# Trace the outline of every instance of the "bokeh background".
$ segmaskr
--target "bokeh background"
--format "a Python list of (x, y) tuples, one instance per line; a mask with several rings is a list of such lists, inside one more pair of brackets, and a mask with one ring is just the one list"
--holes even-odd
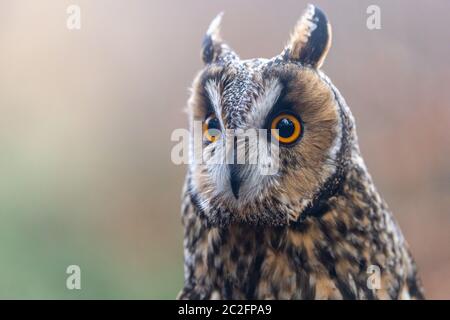
[[(170, 157), (172, 129), (188, 126), (184, 109), (193, 76), (201, 66), (199, 52), (202, 37), (211, 19), (220, 11), (226, 11), (222, 35), (243, 58), (274, 56), (281, 51), (306, 2), (295, 0), (272, 1), (206, 0), (181, 1), (57, 0), (50, 1), (0, 0), (0, 298), (174, 298), (182, 285), (182, 230), (179, 217), (180, 193), (186, 167), (172, 165)], [(323, 68), (344, 95), (356, 118), (362, 152), (376, 183), (398, 220), (417, 260), (428, 298), (450, 298), (450, 63), (450, 30), (448, 26), (450, 4), (449, 0), (419, 1), (320, 1), (316, 3), (326, 12), (333, 25), (333, 46)], [(82, 273), (82, 290), (66, 290), (66, 267), (72, 264), (80, 265)], [(70, 31), (66, 28), (67, 6), (75, 3), (81, 7), (81, 31)], [(381, 30), (368, 30), (366, 9), (371, 3), (381, 7)]]

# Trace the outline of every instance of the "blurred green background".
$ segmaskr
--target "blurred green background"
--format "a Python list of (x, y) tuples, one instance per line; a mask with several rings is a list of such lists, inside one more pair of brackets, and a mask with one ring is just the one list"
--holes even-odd
[[(170, 160), (172, 130), (188, 125), (183, 111), (192, 79), (200, 67), (199, 50), (202, 37), (211, 19), (220, 11), (226, 11), (222, 35), (243, 58), (274, 56), (281, 51), (306, 2), (293, 0), (279, 1), (195, 0), (191, 1), (45, 0), (1, 0), (0, 5), (0, 298), (174, 298), (183, 283), (182, 252), (182, 230), (179, 217), (180, 194), (185, 168), (173, 165)], [(428, 298), (450, 298), (450, 133), (450, 63), (449, 1), (315, 1), (327, 14), (333, 26), (333, 46), (323, 68), (343, 94), (356, 117), (361, 148), (376, 183), (398, 220), (417, 260)], [(70, 31), (66, 28), (67, 6), (77, 3), (81, 9), (81, 31)], [(72, 264), (81, 266), (81, 290), (66, 290), (66, 267)], [(366, 29), (366, 8), (371, 4), (380, 5), (382, 30)]]

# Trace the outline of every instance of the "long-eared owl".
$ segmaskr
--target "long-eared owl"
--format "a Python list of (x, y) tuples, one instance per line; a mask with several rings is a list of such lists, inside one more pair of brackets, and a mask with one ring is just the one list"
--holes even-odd
[[(189, 150), (190, 161), (183, 192), (182, 221), (184, 227), (185, 283), (178, 298), (187, 299), (422, 299), (423, 295), (415, 264), (398, 225), (374, 186), (360, 153), (352, 114), (343, 97), (321, 69), (331, 44), (331, 27), (324, 12), (310, 4), (298, 22), (285, 49), (274, 58), (242, 60), (219, 36), (222, 13), (213, 20), (204, 38), (201, 53), (204, 66), (194, 81), (188, 108), (191, 131)], [(256, 139), (248, 133), (254, 130)]]

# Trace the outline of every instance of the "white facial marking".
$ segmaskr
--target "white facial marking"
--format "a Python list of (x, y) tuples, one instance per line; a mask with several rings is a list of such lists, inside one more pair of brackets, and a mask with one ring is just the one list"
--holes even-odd
[(257, 98), (251, 111), (248, 117), (248, 121), (249, 125), (258, 128), (262, 128), (265, 122), (265, 120), (269, 114), (277, 100), (281, 92), (282, 87), (278, 80), (272, 80), (265, 85), (264, 93), (261, 96)]
[[(328, 158), (334, 163), (325, 163), (324, 168), (328, 172), (328, 176), (331, 176), (336, 170), (334, 162), (337, 158), (339, 150), (341, 149), (342, 141), (342, 121), (340, 116), (340, 112), (338, 102), (337, 100), (335, 104), (336, 106), (337, 120), (338, 122), (336, 128), (336, 132), (334, 140), (329, 152)], [(328, 77), (320, 70), (318, 70), (319, 75), (324, 82), (330, 87), (330, 90), (337, 90), (332, 84)]]
[(205, 84), (205, 89), (208, 95), (208, 97), (213, 107), (216, 116), (220, 123), (222, 128), (224, 128), (224, 124), (221, 116), (222, 110), (221, 95), (219, 85), (216, 81), (210, 80)]

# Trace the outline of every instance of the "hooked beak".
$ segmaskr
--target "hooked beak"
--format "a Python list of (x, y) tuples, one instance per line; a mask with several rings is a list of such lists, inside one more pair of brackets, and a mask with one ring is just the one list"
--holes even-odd
[(239, 165), (235, 164), (229, 164), (228, 167), (229, 167), (230, 179), (230, 183), (233, 194), (236, 199), (240, 198), (239, 197), (239, 190), (241, 185), (242, 179), (241, 177)]

